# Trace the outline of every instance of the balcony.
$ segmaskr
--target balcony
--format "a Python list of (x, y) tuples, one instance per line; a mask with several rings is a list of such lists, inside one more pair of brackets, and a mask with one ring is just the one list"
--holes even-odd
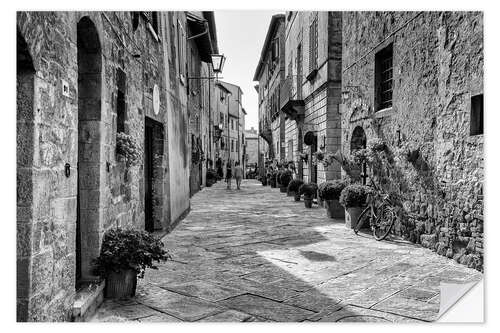
[(267, 143), (272, 145), (272, 134), (271, 123), (268, 118), (264, 118), (259, 120), (259, 134)]
[(300, 82), (297, 78), (297, 76), (288, 76), (285, 80), (281, 82), (280, 89), (280, 108), (282, 112), (286, 114), (289, 119), (295, 120), (299, 120), (303, 119), (305, 110), (305, 104), (300, 90), (297, 90), (297, 86), (301, 86)]

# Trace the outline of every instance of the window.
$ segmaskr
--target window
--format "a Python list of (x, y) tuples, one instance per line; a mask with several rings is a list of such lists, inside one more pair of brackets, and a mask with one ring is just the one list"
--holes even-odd
[(178, 48), (178, 53), (179, 65), (178, 63), (180, 79), (183, 84), (185, 83), (186, 71), (186, 37), (185, 30), (183, 26), (179, 20), (177, 22), (177, 26)]
[(133, 31), (136, 31), (137, 27), (138, 29), (139, 21), (139, 12), (131, 12), (132, 23), (132, 27)]
[(275, 38), (273, 41), (272, 53), (272, 57), (273, 61), (277, 61), (279, 57), (279, 38)]
[(152, 23), (151, 21), (152, 27), (157, 36), (159, 36), (159, 12), (152, 12)]
[(479, 135), (483, 135), (483, 93), (478, 95), (472, 96), (471, 101), (470, 127), (470, 136)]
[(126, 74), (120, 69), (116, 69), (116, 82), (117, 88), (116, 103), (117, 125), (116, 129), (117, 133), (121, 132), (125, 132), (126, 110)]
[(234, 152), (234, 141), (235, 140), (231, 139), (231, 152)]
[(386, 47), (377, 53), (375, 57), (375, 101), (376, 111), (392, 107), (393, 85), (393, 47), (391, 43), (390, 45)]
[(318, 51), (318, 19), (317, 14), (313, 19), (309, 29), (309, 72), (311, 72), (317, 69)]

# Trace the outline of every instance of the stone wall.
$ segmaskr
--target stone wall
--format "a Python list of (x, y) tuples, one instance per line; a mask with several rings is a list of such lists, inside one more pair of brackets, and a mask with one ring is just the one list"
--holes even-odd
[[(344, 152), (349, 152), (354, 128), (360, 126), (366, 134), (367, 139), (381, 138), (388, 144), (387, 159), (373, 171), (376, 181), (387, 191), (394, 194), (398, 202), (405, 210), (416, 214), (416, 219), (403, 215), (396, 225), (395, 231), (406, 238), (479, 270), (483, 270), (483, 187), (484, 175), (483, 152), (483, 135), (470, 135), (471, 96), (483, 93), (483, 15), (477, 12), (343, 12), (343, 26), (342, 86), (357, 86), (342, 108), (342, 144)], [(375, 53), (392, 43), (393, 47), (393, 108), (375, 112)], [(409, 151), (418, 152), (410, 162), (407, 157)]]
[(167, 124), (168, 145), (166, 145), (170, 157), (168, 161), (169, 177), (170, 217), (171, 224), (169, 229), (172, 229), (182, 216), (183, 216), (190, 210), (190, 191), (189, 180), (191, 157), (189, 130), (189, 121), (187, 109), (187, 96), (185, 84), (181, 79), (179, 73), (179, 54), (178, 41), (179, 37), (177, 24), (181, 24), (185, 27), (186, 21), (185, 12), (167, 12), (161, 17), (165, 24), (161, 24), (163, 33), (162, 37), (167, 49), (164, 55), (165, 71), (165, 75), (167, 82), (166, 92), (167, 96), (166, 101)]
[[(148, 117), (162, 124), (167, 123), (164, 55), (162, 45), (148, 27), (144, 17), (140, 17), (137, 27), (133, 27), (133, 12), (19, 12), (17, 18), (18, 38), (26, 44), (26, 52), (32, 60), (34, 72), (18, 75), (18, 196), (18, 321), (70, 320), (76, 281), (87, 282), (93, 279), (91, 260), (98, 255), (103, 233), (112, 226), (130, 226), (141, 229), (145, 228), (144, 201), (144, 167), (142, 161), (128, 168), (116, 153), (117, 109), (124, 110), (124, 131), (133, 137), (144, 152), (144, 118)], [(168, 230), (170, 221), (169, 181), (160, 181), (155, 184), (156, 201), (155, 227)], [(155, 151), (156, 176), (169, 179), (169, 142), (163, 142), (161, 151)], [(154, 85), (158, 86), (160, 106), (156, 113), (153, 109)], [(124, 95), (124, 101), (118, 101), (118, 90)], [(18, 55), (18, 59), (26, 59), (26, 55)]]

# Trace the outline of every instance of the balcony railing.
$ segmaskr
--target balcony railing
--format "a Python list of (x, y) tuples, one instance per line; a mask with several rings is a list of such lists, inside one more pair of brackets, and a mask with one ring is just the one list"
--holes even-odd
[(302, 116), (304, 112), (304, 102), (302, 98), (301, 85), (302, 79), (300, 79), (295, 75), (291, 75), (281, 82), (280, 87), (280, 110), (285, 113), (288, 117), (292, 119), (296, 119)]

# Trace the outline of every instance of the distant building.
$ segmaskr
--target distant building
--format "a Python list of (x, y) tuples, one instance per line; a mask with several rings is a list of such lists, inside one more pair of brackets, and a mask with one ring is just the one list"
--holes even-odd
[[(285, 44), (285, 80), (281, 83), (280, 104), (281, 112), (287, 116), (285, 133), (286, 159), (296, 161), (299, 176), (305, 180), (319, 183), (326, 180), (337, 179), (341, 177), (341, 172), (339, 164), (333, 164), (326, 167), (321, 164), (311, 164), (314, 152), (325, 151), (335, 152), (341, 148), (341, 124), (339, 108), (341, 101), (342, 30), (342, 12), (310, 11), (293, 11), (286, 13)], [(306, 153), (309, 163), (304, 163), (299, 157), (300, 153)]]
[(246, 150), (246, 162), (248, 166), (257, 166), (258, 162), (258, 141), (259, 139), (258, 132), (254, 127), (250, 127), (252, 128), (250, 129), (245, 130)]
[(259, 142), (259, 162), (260, 174), (264, 175), (264, 167), (265, 161), (272, 160), (280, 160), (285, 159), (285, 114), (280, 111), (280, 88), (285, 76), (285, 15), (281, 14), (277, 14), (272, 16), (260, 57), (254, 76), (253, 80), (259, 82), (255, 89), (258, 89), (259, 134), (262, 139)]

